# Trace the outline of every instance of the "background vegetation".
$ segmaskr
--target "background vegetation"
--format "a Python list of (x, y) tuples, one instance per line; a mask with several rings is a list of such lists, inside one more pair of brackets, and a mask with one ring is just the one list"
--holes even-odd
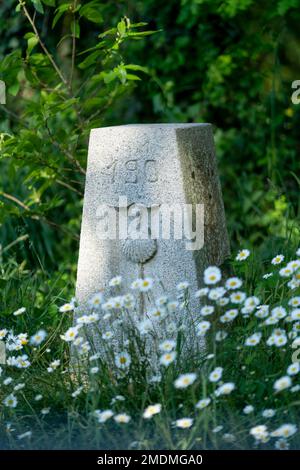
[(171, 0), (162, 3), (156, 0), (128, 1), (7, 0), (0, 3), (0, 77), (7, 85), (7, 105), (0, 105), (0, 311), (2, 327), (23, 329), (22, 320), (11, 313), (23, 305), (30, 314), (32, 334), (40, 324), (56, 329), (61, 324), (56, 307), (74, 293), (89, 129), (102, 126), (138, 122), (209, 122), (213, 123), (229, 233), (233, 251), (241, 246), (256, 250), (255, 262), (247, 274), (247, 289), (253, 292), (268, 260), (278, 252), (293, 256), (299, 242), (299, 134), (300, 107), (291, 103), (291, 82), (300, 78), (300, 0), (271, 0), (267, 3), (256, 0)]

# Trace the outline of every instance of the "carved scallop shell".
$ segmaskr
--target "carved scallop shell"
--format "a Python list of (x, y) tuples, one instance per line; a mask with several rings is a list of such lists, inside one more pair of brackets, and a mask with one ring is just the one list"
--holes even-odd
[(128, 239), (122, 242), (122, 251), (127, 259), (135, 263), (145, 263), (151, 259), (156, 254), (157, 248), (157, 244), (156, 240), (150, 239), (138, 239), (134, 240), (132, 239)]

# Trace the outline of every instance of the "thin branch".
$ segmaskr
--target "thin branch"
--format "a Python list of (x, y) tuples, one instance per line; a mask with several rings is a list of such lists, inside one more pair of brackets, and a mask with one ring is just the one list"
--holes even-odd
[(14, 202), (21, 207), (26, 210), (30, 211), (30, 208), (17, 198), (16, 197), (9, 194), (1, 191), (0, 194), (0, 196), (4, 196), (3, 197), (10, 200)]
[(72, 42), (72, 54), (71, 69), (69, 81), (69, 86), (72, 91), (73, 74), (74, 74), (75, 65), (76, 45), (76, 35), (75, 37), (76, 29), (76, 19), (75, 10), (77, 6), (77, 0), (75, 0), (73, 4), (73, 23)]
[[(59, 230), (71, 236), (74, 240), (79, 240), (79, 236), (75, 234), (63, 226), (60, 225), (45, 217), (46, 216), (42, 216), (35, 214), (31, 214), (33, 215), (28, 215), (31, 219), (46, 223), (46, 224)], [(11, 201), (15, 203), (21, 207), (25, 210), (29, 212), (31, 212), (31, 211), (30, 207), (25, 204), (17, 198), (14, 196), (4, 192), (0, 192), (0, 196), (2, 196)]]
[(69, 184), (59, 179), (57, 179), (56, 182), (62, 186), (63, 186), (79, 195), (79, 196), (83, 197), (83, 193), (78, 190)]
[(66, 86), (68, 86), (68, 83), (61, 71), (43, 42), (35, 25), (34, 19), (32, 18), (31, 17), (27, 9), (25, 4), (20, 0), (19, 0), (19, 4), (20, 6), (23, 10), (25, 14), (25, 15), (30, 23), (35, 34), (39, 42), (41, 47), (51, 63), (59, 77)]
[(54, 139), (48, 124), (47, 120), (45, 120), (45, 125), (51, 141), (53, 145), (59, 149), (68, 159), (68, 160), (74, 164), (83, 175), (86, 175), (86, 171), (84, 169), (81, 165), (79, 161), (72, 155), (72, 153), (62, 147), (61, 144)]

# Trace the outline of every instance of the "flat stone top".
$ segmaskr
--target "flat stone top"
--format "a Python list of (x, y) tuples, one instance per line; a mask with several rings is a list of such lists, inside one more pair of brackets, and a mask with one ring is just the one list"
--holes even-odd
[(151, 123), (149, 124), (128, 124), (116, 126), (111, 126), (96, 128), (92, 129), (92, 132), (97, 131), (112, 129), (129, 128), (181, 128), (202, 127), (211, 126), (211, 124), (209, 123)]

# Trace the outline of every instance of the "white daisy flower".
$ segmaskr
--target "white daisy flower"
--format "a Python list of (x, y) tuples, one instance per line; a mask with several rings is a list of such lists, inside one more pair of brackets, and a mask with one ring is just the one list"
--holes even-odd
[(287, 374), (291, 376), (296, 375), (298, 374), (300, 370), (300, 366), (299, 362), (295, 362), (293, 363), (289, 366), (287, 370)]
[(266, 318), (269, 314), (269, 306), (267, 305), (259, 305), (255, 314), (256, 317), (259, 318)]
[(236, 291), (230, 295), (230, 301), (235, 304), (238, 304), (243, 303), (246, 298), (246, 294), (244, 292), (240, 291)]
[(211, 326), (210, 322), (206, 321), (200, 321), (196, 328), (197, 330), (197, 335), (200, 336), (204, 335), (210, 328)]
[(156, 309), (152, 309), (149, 313), (149, 317), (154, 320), (161, 320), (165, 318), (167, 313), (165, 309), (163, 308), (154, 308)]
[(109, 340), (113, 338), (114, 334), (112, 331), (107, 331), (102, 334), (102, 339), (107, 340)]
[(17, 406), (18, 402), (17, 398), (13, 394), (9, 394), (3, 401), (3, 403), (6, 407), (11, 408), (15, 408)]
[(119, 424), (127, 424), (131, 419), (131, 418), (128, 414), (122, 413), (115, 415), (114, 418), (115, 422), (117, 422)]
[(149, 379), (149, 383), (157, 383), (161, 382), (162, 378), (161, 374), (156, 374), (152, 376)]
[(294, 297), (289, 300), (288, 305), (293, 307), (297, 307), (300, 306), (300, 296), (296, 296), (298, 297)]
[(102, 292), (98, 292), (93, 295), (89, 301), (89, 305), (93, 308), (99, 308), (103, 302), (103, 294)]
[(63, 334), (65, 335), (61, 335), (61, 339), (62, 339), (67, 342), (71, 342), (75, 340), (77, 336), (79, 331), (79, 327), (77, 326), (75, 327), (71, 327)]
[(209, 398), (204, 398), (197, 402), (198, 403), (194, 406), (198, 409), (203, 409), (207, 407), (211, 402), (211, 399)]
[(22, 307), (20, 308), (14, 312), (13, 313), (14, 316), (17, 316), (21, 315), (26, 312), (26, 308), (24, 307)]
[(271, 436), (274, 437), (281, 437), (286, 438), (290, 437), (296, 433), (297, 431), (297, 426), (293, 424), (291, 424), (287, 423), (289, 424), (284, 424), (282, 425), (271, 433)]
[(251, 297), (247, 297), (244, 303), (244, 306), (251, 311), (248, 313), (250, 313), (255, 310), (260, 303), (260, 301), (258, 297), (254, 296), (249, 296)]
[(214, 311), (214, 307), (212, 306), (206, 305), (202, 307), (200, 311), (200, 314), (203, 316), (211, 315)]
[(282, 277), (288, 277), (292, 275), (293, 274), (293, 270), (291, 268), (285, 267), (281, 269), (280, 268), (279, 275)]
[(287, 337), (284, 335), (278, 335), (280, 336), (275, 336), (274, 339), (274, 345), (278, 347), (282, 347), (283, 346), (287, 343)]
[(291, 315), (290, 313), (292, 320), (300, 320), (300, 308), (295, 308), (297, 309), (292, 310)]
[(243, 409), (243, 413), (247, 415), (252, 413), (254, 411), (254, 407), (251, 405), (246, 405)]
[(215, 395), (218, 396), (223, 395), (227, 395), (231, 393), (235, 388), (235, 384), (231, 382), (227, 382), (229, 383), (224, 383), (224, 384), (218, 387), (219, 388), (215, 390)]
[(164, 352), (168, 352), (172, 351), (175, 347), (176, 346), (176, 342), (175, 341), (171, 339), (172, 340), (166, 340), (161, 343), (160, 342), (159, 349)]
[(264, 425), (258, 425), (250, 429), (250, 434), (258, 441), (266, 442), (268, 439), (269, 434), (266, 426)]
[(56, 369), (60, 366), (61, 362), (59, 359), (55, 359), (57, 360), (52, 361), (50, 364), (51, 369), (55, 370)]
[(235, 259), (238, 261), (243, 261), (249, 257), (250, 253), (251, 252), (247, 249), (242, 249), (244, 250), (239, 251)]
[(3, 381), (3, 385), (7, 386), (8, 385), (12, 383), (13, 381), (12, 377), (8, 377)]
[(190, 428), (193, 424), (193, 419), (189, 418), (182, 418), (175, 421), (175, 423), (176, 427), (179, 428), (183, 429)]
[(175, 351), (171, 351), (166, 353), (161, 356), (159, 361), (161, 365), (168, 366), (173, 362), (176, 358), (177, 353)]
[(124, 304), (124, 300), (123, 296), (117, 296), (110, 299), (109, 300), (113, 307), (113, 308), (118, 309), (119, 309), (123, 308)]
[(225, 291), (224, 287), (218, 287), (210, 290), (208, 294), (208, 298), (211, 300), (220, 300), (226, 293), (226, 289)]
[(194, 373), (188, 373), (186, 374), (182, 374), (176, 379), (174, 383), (175, 387), (179, 389), (186, 388), (194, 383), (197, 377), (198, 376)]
[(292, 383), (291, 378), (288, 376), (284, 376), (276, 380), (273, 386), (274, 390), (277, 392), (284, 390), (290, 387), (291, 387)]
[(222, 297), (224, 298), (221, 298), (216, 301), (219, 306), (225, 306), (229, 303), (230, 299), (226, 297)]
[(74, 307), (74, 303), (70, 303), (72, 302), (68, 303), (67, 303), (63, 305), (59, 308), (59, 312), (64, 313), (73, 311), (75, 306)]
[(226, 310), (225, 314), (220, 317), (220, 321), (221, 323), (225, 323), (233, 321), (236, 318), (238, 314), (238, 310), (236, 309), (231, 309), (227, 311)]
[(287, 268), (293, 270), (291, 271), (296, 272), (300, 267), (300, 261), (298, 258), (297, 260), (293, 260), (291, 261), (287, 264)]
[(220, 330), (216, 332), (215, 339), (218, 343), (219, 342), (225, 339), (228, 335), (228, 333), (226, 331)]
[(109, 282), (109, 286), (112, 287), (116, 287), (121, 285), (122, 281), (122, 276), (116, 276), (112, 278)]
[(206, 268), (204, 272), (204, 283), (208, 285), (216, 284), (216, 283), (220, 281), (222, 276), (219, 268), (215, 266), (211, 266), (207, 268)]
[(262, 335), (261, 333), (255, 333), (249, 337), (245, 340), (245, 345), (248, 346), (256, 346), (260, 342)]
[(289, 444), (286, 439), (282, 438), (279, 438), (275, 443), (275, 448), (279, 450), (289, 450)]
[(223, 371), (223, 368), (221, 367), (217, 367), (210, 373), (209, 377), (209, 381), (212, 382), (217, 382), (221, 379)]
[(262, 411), (262, 416), (265, 418), (271, 418), (275, 416), (276, 412), (275, 410), (271, 409), (266, 409)]
[(225, 284), (225, 287), (229, 290), (234, 290), (242, 286), (243, 283), (242, 280), (237, 277), (230, 277), (232, 278), (228, 278)]
[(98, 421), (99, 423), (103, 423), (110, 419), (114, 414), (113, 411), (108, 409), (109, 410), (106, 410), (99, 412), (97, 418), (98, 416)]
[(189, 287), (189, 283), (186, 281), (182, 281), (184, 282), (180, 282), (176, 287), (177, 290), (180, 291), (184, 291), (188, 289)]
[(150, 319), (146, 319), (138, 323), (137, 327), (141, 335), (145, 335), (149, 333), (149, 332), (153, 330), (153, 324)]
[(124, 307), (125, 307), (129, 309), (134, 307), (135, 305), (135, 300), (132, 294), (128, 293), (123, 296), (123, 300), (122, 302)]
[(179, 306), (179, 302), (175, 300), (174, 300), (167, 302), (167, 309), (169, 312), (173, 312), (177, 310)]
[(20, 383), (16, 385), (15, 384), (14, 391), (18, 391), (24, 389), (25, 387), (25, 383)]
[(115, 361), (116, 366), (122, 369), (126, 369), (130, 366), (131, 362), (131, 358), (129, 354), (126, 352), (121, 352), (116, 356)]
[(278, 255), (277, 255), (271, 260), (271, 264), (276, 265), (277, 265), (283, 262), (284, 258), (284, 255), (280, 254)]
[(275, 317), (271, 316), (265, 320), (264, 324), (267, 325), (273, 325), (278, 323), (279, 321), (279, 319)]
[(166, 296), (162, 296), (160, 297), (155, 300), (155, 305), (156, 303), (157, 307), (165, 306), (168, 302), (168, 297)]
[(161, 404), (153, 404), (155, 405), (150, 405), (145, 409), (143, 414), (143, 418), (148, 419), (152, 418), (155, 414), (159, 414), (161, 411)]
[(288, 288), (292, 290), (299, 288), (297, 287), (300, 287), (300, 280), (296, 279), (296, 277), (293, 277), (287, 284)]
[(8, 332), (8, 330), (6, 329), (1, 329), (0, 332), (0, 340), (4, 339), (6, 336)]
[(276, 318), (281, 319), (285, 317), (286, 317), (287, 313), (286, 309), (284, 307), (280, 306), (279, 306), (272, 309), (271, 312), (272, 317)]
[(47, 336), (47, 332), (44, 330), (39, 330), (37, 333), (30, 338), (30, 343), (33, 345), (37, 346), (41, 344), (45, 339)]
[(207, 287), (199, 289), (195, 293), (195, 298), (199, 298), (207, 296), (209, 292), (209, 288)]
[(139, 290), (142, 292), (147, 292), (152, 289), (153, 285), (153, 279), (151, 278), (145, 278), (140, 280)]

